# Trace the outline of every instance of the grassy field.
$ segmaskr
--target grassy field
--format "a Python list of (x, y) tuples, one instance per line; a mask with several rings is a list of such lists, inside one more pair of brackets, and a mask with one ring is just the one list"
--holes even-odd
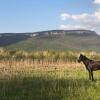
[(0, 100), (100, 100), (100, 72), (94, 72), (95, 81), (93, 82), (88, 80), (88, 74), (83, 65), (75, 62), (69, 62), (63, 63), (65, 62), (48, 63), (44, 62), (44, 63), (33, 62), (29, 60), (25, 61), (2, 61), (4, 60), (0, 61)]

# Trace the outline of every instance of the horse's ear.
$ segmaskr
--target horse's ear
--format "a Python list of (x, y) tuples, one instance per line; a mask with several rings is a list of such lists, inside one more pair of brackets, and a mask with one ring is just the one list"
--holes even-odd
[(83, 56), (81, 53), (80, 56)]

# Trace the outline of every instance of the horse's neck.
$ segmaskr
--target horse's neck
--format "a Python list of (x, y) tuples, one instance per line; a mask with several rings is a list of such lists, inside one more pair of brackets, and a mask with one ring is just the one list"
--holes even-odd
[(89, 66), (90, 61), (87, 57), (85, 61), (84, 59), (83, 62), (87, 68), (88, 64)]

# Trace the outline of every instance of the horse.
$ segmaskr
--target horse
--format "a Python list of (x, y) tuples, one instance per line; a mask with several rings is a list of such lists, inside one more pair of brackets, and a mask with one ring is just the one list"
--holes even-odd
[(80, 55), (78, 60), (79, 64), (81, 62), (83, 62), (84, 66), (85, 65), (87, 72), (88, 70), (89, 76), (89, 80), (93, 80), (92, 81), (94, 80), (93, 73), (93, 71), (100, 70), (100, 61), (96, 61), (92, 60), (81, 54)]

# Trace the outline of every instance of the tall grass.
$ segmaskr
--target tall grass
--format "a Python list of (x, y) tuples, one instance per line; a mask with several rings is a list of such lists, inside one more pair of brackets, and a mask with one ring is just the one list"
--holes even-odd
[(31, 70), (34, 68), (30, 69), (22, 69), (22, 71), (20, 67), (20, 70), (14, 69), (12, 68), (10, 72), (6, 70), (2, 73), (0, 73), (0, 99), (3, 100), (99, 100), (100, 98), (99, 92), (100, 90), (100, 81), (98, 76), (100, 76), (100, 73), (96, 72), (95, 75), (96, 80), (93, 82), (89, 81), (87, 75), (88, 75), (86, 71), (83, 70), (83, 68), (80, 68), (81, 66), (77, 68), (73, 69), (70, 65), (68, 69), (67, 68), (65, 69), (61, 68), (53, 69), (49, 68), (52, 66), (47, 66), (49, 67), (45, 70), (42, 70), (42, 66), (38, 68), (40, 69)]
[(39, 60), (44, 61), (44, 60), (47, 61), (51, 61), (55, 62), (57, 61), (61, 61), (61, 60), (65, 62), (67, 61), (74, 62), (72, 61), (76, 62), (78, 57), (80, 53), (82, 53), (91, 58), (92, 59), (99, 60), (100, 58), (100, 53), (97, 53), (93, 51), (78, 52), (72, 51), (49, 51), (51, 50), (45, 51), (39, 51), (27, 52), (23, 50), (17, 49), (13, 50), (9, 50), (2, 48), (0, 48), (0, 59), (8, 59), (6, 60), (11, 59), (19, 60), (24, 59), (22, 60), (27, 59), (32, 59), (33, 61), (36, 60), (41, 61)]
[[(88, 80), (88, 74), (83, 64), (81, 64), (77, 63), (77, 59), (80, 53), (76, 52), (66, 51), (67, 52), (43, 51), (37, 51), (29, 52), (29, 53), (22, 50), (8, 51), (9, 50), (0, 49), (0, 100), (100, 100), (100, 73), (99, 71), (94, 73), (95, 81), (93, 82)], [(87, 51), (89, 52), (80, 52), (88, 56), (92, 59), (94, 59), (99, 60), (100, 54), (92, 51)]]

